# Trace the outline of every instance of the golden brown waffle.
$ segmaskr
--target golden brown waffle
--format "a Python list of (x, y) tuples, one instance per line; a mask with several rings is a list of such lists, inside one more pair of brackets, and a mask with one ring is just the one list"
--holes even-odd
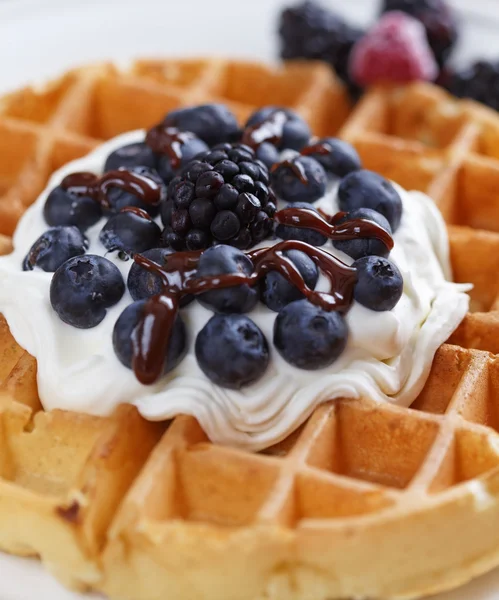
[[(227, 102), (242, 121), (257, 105), (284, 104), (304, 114), (318, 135), (338, 134), (356, 144), (366, 167), (380, 172), (406, 187), (431, 192), (449, 224), (455, 278), (474, 283), (471, 312), (452, 339), (453, 344), (440, 347), (423, 392), (409, 409), (360, 401), (339, 401), (320, 407), (305, 425), (283, 442), (258, 454), (212, 445), (193, 418), (179, 417), (168, 425), (145, 423), (131, 407), (122, 407), (108, 419), (41, 409), (36, 386), (36, 362), (15, 343), (4, 320), (0, 320), (0, 547), (12, 553), (39, 555), (46, 566), (65, 583), (77, 587), (94, 587), (120, 599), (155, 600), (166, 597), (182, 600), (324, 600), (353, 597), (407, 598), (451, 588), (499, 564), (499, 357), (484, 351), (499, 352), (499, 142), (498, 115), (471, 103), (455, 101), (432, 85), (416, 85), (401, 89), (371, 91), (351, 113), (344, 90), (324, 64), (298, 63), (276, 70), (257, 64), (208, 61), (140, 61), (124, 73), (107, 64), (73, 71), (44, 91), (24, 90), (0, 100), (0, 232), (10, 234), (23, 210), (33, 202), (54, 169), (120, 132), (153, 124), (173, 107), (214, 100)], [(9, 251), (10, 239), (0, 236), (0, 253)]]

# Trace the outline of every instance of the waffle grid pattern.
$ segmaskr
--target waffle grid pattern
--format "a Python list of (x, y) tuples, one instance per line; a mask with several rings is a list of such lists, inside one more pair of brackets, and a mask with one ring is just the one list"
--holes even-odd
[(472, 311), (450, 341), (439, 349), (424, 390), (410, 409), (355, 400), (322, 405), (302, 428), (282, 442), (257, 455), (210, 444), (194, 419), (182, 416), (167, 424), (144, 423), (132, 407), (121, 407), (109, 418), (41, 410), (36, 383), (36, 361), (15, 343), (3, 318), (0, 322), (0, 547), (12, 553), (40, 556), (46, 566), (68, 586), (102, 589), (114, 598), (154, 600), (164, 597), (245, 600), (321, 600), (369, 595), (375, 598), (408, 597), (452, 587), (499, 563), (499, 355), (499, 161), (499, 118), (476, 104), (456, 101), (429, 85), (369, 92), (352, 113), (343, 89), (326, 66), (297, 63), (274, 70), (255, 63), (192, 61), (139, 61), (125, 73), (105, 64), (73, 71), (44, 91), (21, 90), (0, 101), (0, 253), (10, 251), (10, 235), (20, 215), (35, 199), (54, 169), (123, 131), (152, 125), (174, 107), (218, 99), (228, 103), (242, 121), (261, 104), (284, 104), (304, 114), (318, 135), (338, 134), (356, 145), (365, 165), (408, 187), (432, 193), (449, 226), (455, 280), (473, 282)]

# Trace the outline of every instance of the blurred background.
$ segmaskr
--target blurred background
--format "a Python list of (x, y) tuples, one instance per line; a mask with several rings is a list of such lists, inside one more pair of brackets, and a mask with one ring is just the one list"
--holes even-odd
[[(135, 56), (193, 55), (210, 54), (271, 60), (279, 56), (276, 32), (277, 16), (283, 7), (297, 2), (277, 0), (133, 0), (88, 0), (80, 2), (68, 2), (64, 0), (0, 0), (0, 53), (2, 64), (0, 70), (0, 93), (29, 82), (41, 81), (75, 65), (95, 60), (108, 59), (124, 62)], [(462, 37), (453, 60), (483, 56), (499, 58), (499, 2), (495, 0), (450, 0), (457, 10), (462, 24)], [(332, 7), (346, 18), (362, 25), (371, 22), (378, 9), (379, 0), (324, 0), (322, 4)]]

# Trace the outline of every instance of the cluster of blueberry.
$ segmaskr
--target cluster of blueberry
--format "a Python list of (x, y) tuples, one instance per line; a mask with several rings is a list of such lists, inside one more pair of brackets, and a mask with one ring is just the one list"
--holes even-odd
[[(374, 311), (392, 310), (402, 295), (403, 280), (397, 268), (388, 258), (389, 248), (378, 235), (332, 236), (312, 223), (319, 214), (313, 203), (324, 196), (328, 182), (336, 181), (341, 212), (334, 220), (335, 228), (351, 220), (360, 220), (391, 236), (401, 221), (402, 202), (395, 188), (381, 176), (362, 169), (360, 159), (353, 147), (333, 137), (311, 142), (309, 126), (297, 115), (285, 109), (264, 108), (254, 114), (241, 132), (233, 114), (222, 105), (206, 105), (171, 112), (161, 126), (168, 142), (159, 154), (157, 144), (135, 143), (115, 150), (107, 158), (102, 179), (86, 172), (69, 176), (47, 196), (43, 216), (50, 227), (32, 246), (22, 265), (24, 270), (42, 269), (53, 273), (49, 296), (53, 308), (64, 322), (79, 328), (93, 328), (105, 318), (107, 310), (121, 300), (127, 287), (134, 301), (126, 308), (115, 324), (113, 339), (116, 355), (125, 366), (135, 368), (139, 331), (146, 315), (152, 312), (151, 301), (165, 295), (165, 287), (175, 285), (143, 266), (144, 259), (162, 267), (179, 257), (193, 265), (179, 276), (193, 280), (219, 280), (224, 276), (245, 276), (252, 282), (212, 289), (208, 286), (196, 292), (197, 301), (216, 313), (197, 336), (194, 350), (200, 367), (212, 381), (224, 387), (239, 388), (263, 376), (269, 361), (269, 345), (263, 333), (247, 315), (260, 301), (277, 314), (273, 338), (274, 346), (287, 362), (302, 369), (319, 369), (332, 363), (344, 350), (349, 333), (342, 313), (309, 301), (296, 284), (297, 276), (307, 290), (314, 290), (319, 279), (319, 263), (314, 259), (313, 246), (323, 246), (330, 236), (335, 247), (354, 259), (355, 284), (351, 293), (359, 303)], [(253, 256), (242, 251), (274, 235), (291, 246), (279, 254), (285, 265), (280, 269), (268, 269), (256, 280)], [(177, 310), (168, 333), (168, 345), (162, 350), (160, 375), (172, 370), (182, 359), (188, 347), (186, 327)], [(98, 237), (107, 250), (125, 259), (135, 257), (126, 284), (118, 267), (105, 257), (87, 253), (89, 245), (85, 231), (107, 217)], [(278, 218), (275, 194), (291, 208), (309, 215), (304, 224)], [(139, 184), (146, 182), (154, 201), (148, 201)], [(182, 295), (180, 308), (193, 301), (193, 294)], [(286, 160), (278, 162), (282, 150), (292, 150)], [(158, 226), (160, 216), (165, 229)]]

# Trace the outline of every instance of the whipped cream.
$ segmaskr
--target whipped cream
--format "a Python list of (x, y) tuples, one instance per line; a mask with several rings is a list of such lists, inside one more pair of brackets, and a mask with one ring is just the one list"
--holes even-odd
[[(69, 163), (53, 175), (46, 189), (21, 219), (14, 236), (14, 252), (0, 259), (0, 307), (17, 342), (38, 360), (38, 392), (45, 409), (62, 409), (107, 416), (120, 403), (133, 403), (147, 420), (169, 419), (179, 414), (189, 414), (197, 419), (212, 441), (257, 451), (278, 442), (303, 423), (318, 405), (330, 399), (367, 397), (377, 402), (387, 402), (409, 406), (424, 386), (436, 350), (451, 334), (466, 314), (469, 302), (466, 292), (471, 286), (452, 284), (446, 228), (441, 216), (431, 199), (419, 192), (407, 192), (397, 187), (403, 202), (402, 222), (394, 237), (395, 245), (389, 258), (398, 265), (404, 280), (403, 295), (394, 309), (388, 312), (374, 312), (355, 302), (345, 317), (350, 331), (347, 348), (337, 361), (327, 368), (314, 371), (300, 370), (286, 363), (272, 345), (275, 314), (261, 303), (249, 315), (263, 331), (269, 343), (271, 358), (268, 370), (259, 381), (238, 391), (218, 387), (205, 376), (197, 364), (193, 348), (196, 335), (213, 314), (196, 302), (181, 310), (189, 335), (189, 351), (176, 369), (150, 387), (140, 384), (133, 373), (118, 361), (112, 346), (112, 331), (118, 316), (133, 301), (127, 290), (121, 301), (109, 310), (103, 322), (93, 329), (79, 330), (62, 322), (50, 305), (49, 291), (52, 274), (39, 269), (29, 272), (21, 271), (22, 261), (33, 243), (48, 227), (43, 218), (43, 207), (48, 194), (67, 175), (76, 171), (90, 171), (101, 175), (107, 155), (118, 147), (145, 139), (145, 132), (140, 130), (116, 137), (83, 158)], [(117, 265), (126, 280), (133, 261), (122, 261), (116, 253), (108, 253), (99, 241), (99, 233), (105, 223), (104, 219), (86, 232), (90, 243), (88, 252), (105, 256)], [(315, 206), (332, 215), (338, 211), (334, 185)], [(323, 248), (350, 265), (353, 259), (335, 249), (329, 241)], [(317, 289), (328, 291), (327, 279), (321, 275)], [(273, 241), (265, 241), (262, 246), (272, 245)]]

